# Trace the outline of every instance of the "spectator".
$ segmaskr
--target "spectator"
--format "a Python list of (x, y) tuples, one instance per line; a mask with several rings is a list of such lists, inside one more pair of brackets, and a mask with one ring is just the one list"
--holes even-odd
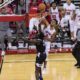
[(15, 0), (10, 4), (8, 5), (10, 5), (12, 9), (14, 14), (17, 14), (18, 12), (18, 1), (20, 0)]
[(0, 14), (12, 14), (13, 13), (12, 9), (8, 6), (6, 6), (2, 8)]
[[(16, 33), (16, 40), (17, 42), (21, 40), (25, 42), (26, 38), (26, 26), (24, 22), (25, 21), (18, 21), (16, 22), (17, 26), (16, 30), (17, 28)], [(24, 46), (25, 48), (25, 43)], [(18, 45), (18, 47), (19, 47), (19, 46)]]
[(0, 10), (0, 14), (6, 14), (7, 12), (6, 13), (6, 8), (4, 7)]
[(46, 4), (48, 3), (52, 4), (51, 3), (55, 1), (53, 0), (43, 0)]
[(54, 0), (54, 2), (58, 5), (59, 5), (61, 0)]
[[(2, 55), (5, 55), (5, 44), (4, 41), (6, 36), (8, 39), (8, 48), (11, 48), (12, 47), (11, 42), (11, 36), (12, 36), (9, 26), (9, 22), (0, 22), (0, 39), (1, 45)], [(3, 8), (2, 9), (0, 14), (7, 14), (6, 8), (5, 7)]]
[(63, 6), (63, 7), (66, 11), (66, 15), (68, 18), (69, 19), (70, 19), (74, 11), (75, 11), (76, 7), (71, 1), (72, 0), (66, 0), (66, 2)]
[(29, 13), (32, 14), (38, 13), (37, 12), (38, 8), (36, 4), (37, 3), (35, 3), (31, 5), (29, 9)]
[(6, 9), (7, 14), (13, 14), (13, 13), (12, 9), (9, 5), (5, 7)]
[(57, 23), (60, 23), (59, 12), (58, 8), (55, 2), (53, 2), (52, 1), (50, 10), (51, 20), (55, 19), (59, 22)]
[(74, 13), (69, 21), (70, 25), (71, 37), (72, 40), (76, 38), (77, 27), (76, 22), (77, 24), (76, 19), (76, 14)]
[(37, 0), (37, 3), (38, 5), (44, 1), (42, 0)]
[(76, 36), (77, 28), (80, 27), (80, 6), (79, 9), (78, 8), (74, 14), (73, 14), (71, 19), (70, 22), (71, 35), (72, 39), (76, 38)]
[(65, 31), (65, 27), (69, 26), (68, 25), (68, 16), (67, 18), (66, 13), (64, 9), (62, 9), (61, 13), (61, 17), (60, 26), (61, 26), (63, 31)]
[(31, 2), (31, 4), (35, 4), (38, 5), (44, 1), (42, 0), (30, 0)]
[(18, 13), (17, 8), (18, 7), (14, 4), (13, 3), (12, 8), (14, 14)]
[(67, 39), (69, 40), (67, 41), (69, 41), (71, 37), (70, 34), (70, 27), (69, 29), (70, 25), (69, 27), (69, 22), (68, 18), (65, 13), (65, 12), (64, 8), (61, 12), (62, 13), (62, 17), (60, 23), (60, 25), (62, 29), (62, 37), (63, 41)]
[(26, 13), (29, 13), (30, 4), (30, 0), (26, 0)]
[(30, 0), (30, 6), (37, 6), (37, 0)]
[(48, 11), (50, 7), (50, 4), (55, 0), (43, 0), (43, 1), (46, 5), (46, 10)]
[[(80, 23), (80, 4), (79, 7), (76, 11), (76, 19), (78, 23)], [(79, 25), (80, 25), (80, 24), (79, 24)]]
[(26, 10), (25, 12), (26, 9), (25, 8), (25, 1), (23, 0), (19, 0), (18, 7), (18, 14), (25, 14)]

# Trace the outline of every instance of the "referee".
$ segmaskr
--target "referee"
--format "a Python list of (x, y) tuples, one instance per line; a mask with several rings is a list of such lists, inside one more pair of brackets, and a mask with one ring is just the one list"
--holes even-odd
[(76, 38), (76, 43), (73, 49), (72, 54), (76, 60), (78, 62), (74, 65), (78, 68), (80, 68), (80, 28), (77, 29)]

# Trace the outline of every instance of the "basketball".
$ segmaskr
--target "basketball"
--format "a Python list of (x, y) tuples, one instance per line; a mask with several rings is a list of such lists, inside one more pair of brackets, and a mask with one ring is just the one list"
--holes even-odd
[(40, 5), (39, 3), (38, 9), (41, 11), (45, 11), (46, 7), (47, 6), (43, 3), (41, 3)]

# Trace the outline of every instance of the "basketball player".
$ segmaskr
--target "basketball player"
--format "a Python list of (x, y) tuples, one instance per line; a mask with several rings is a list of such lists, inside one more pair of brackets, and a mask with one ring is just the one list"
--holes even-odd
[(55, 2), (53, 2), (52, 1), (50, 10), (51, 20), (55, 19), (59, 22), (57, 23), (60, 23), (59, 12), (58, 8)]
[[(29, 40), (30, 43), (34, 43), (36, 46), (37, 52), (35, 66), (35, 76), (36, 80), (43, 80), (41, 66), (42, 68), (42, 65), (46, 58), (45, 47), (43, 40), (44, 39), (44, 35), (41, 31), (41, 28), (39, 27), (40, 28), (38, 32), (35, 34), (34, 35), (32, 38), (32, 39)], [(36, 31), (35, 30), (35, 32), (36, 32)]]
[(36, 18), (31, 18), (29, 24), (29, 32), (31, 32), (32, 31), (34, 26), (36, 26), (36, 27), (38, 31), (39, 19), (38, 17), (34, 17)]
[[(44, 39), (45, 47), (45, 51), (48, 58), (48, 56), (50, 50), (50, 46), (51, 42), (53, 42), (55, 38), (56, 33), (55, 26), (57, 25), (57, 21), (56, 20), (52, 20), (49, 26), (48, 24), (47, 26), (44, 30), (43, 33), (44, 31), (44, 37), (45, 35)], [(47, 58), (44, 63), (44, 67), (43, 72), (44, 74), (46, 70), (47, 60)]]
[[(46, 21), (45, 16), (46, 18), (46, 14), (42, 13), (41, 11), (40, 13), (38, 13), (36, 17), (30, 19), (29, 26), (29, 31), (30, 33), (33, 29), (35, 25), (36, 27), (36, 29), (39, 30), (39, 26), (40, 22), (45, 21)], [(43, 16), (43, 14), (44, 14), (44, 15)]]
[(66, 0), (66, 2), (63, 6), (63, 8), (64, 8), (66, 12), (66, 17), (67, 15), (68, 19), (70, 19), (72, 15), (76, 8), (75, 5), (70, 1), (72, 0)]

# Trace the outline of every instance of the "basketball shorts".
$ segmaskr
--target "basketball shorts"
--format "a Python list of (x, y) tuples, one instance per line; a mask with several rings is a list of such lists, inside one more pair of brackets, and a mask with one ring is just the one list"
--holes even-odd
[(36, 57), (36, 65), (37, 67), (41, 67), (43, 63), (46, 59), (46, 53), (38, 53)]

